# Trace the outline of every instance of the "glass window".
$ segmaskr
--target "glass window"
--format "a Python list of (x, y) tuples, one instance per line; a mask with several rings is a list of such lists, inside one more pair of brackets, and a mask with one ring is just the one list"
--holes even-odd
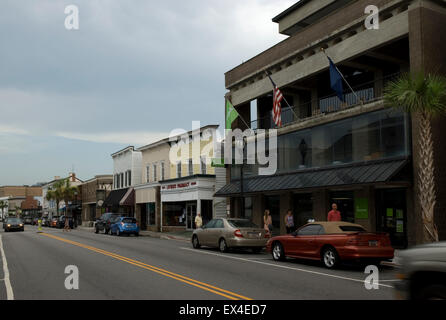
[(146, 182), (149, 182), (150, 180), (150, 165), (147, 165), (146, 168)]
[(131, 170), (129, 170), (128, 179), (128, 185), (131, 186)]
[(155, 164), (153, 164), (153, 181), (157, 181), (157, 165)]
[(323, 229), (321, 225), (309, 225), (300, 229), (299, 229), (297, 234), (300, 236), (311, 235), (318, 235), (322, 228), (322, 232), (323, 230)]
[(176, 202), (174, 203), (163, 203), (163, 221), (164, 225), (169, 226), (185, 226), (186, 219), (186, 215), (185, 202)]
[(205, 226), (205, 228), (214, 228), (216, 221), (217, 220), (213, 219), (212, 220), (208, 222)]
[(363, 228), (358, 226), (339, 226), (340, 229), (344, 232), (365, 232), (367, 231)]
[(206, 157), (201, 157), (201, 172), (202, 174), (206, 174), (207, 172), (206, 161)]
[(251, 221), (249, 220), (227, 220), (230, 225), (235, 228), (259, 228), (258, 226)]
[(193, 175), (193, 164), (192, 159), (189, 159), (188, 164), (188, 174), (189, 176)]
[(163, 162), (160, 163), (161, 173), (160, 172), (161, 176), (161, 180), (164, 180), (165, 178), (165, 163)]
[(156, 224), (155, 209), (155, 203), (147, 203), (147, 214), (148, 212), (147, 219), (147, 225), (154, 225)]
[(136, 223), (136, 219), (134, 218), (123, 218), (122, 221), (124, 223), (129, 223), (134, 224)]
[(177, 176), (179, 179), (182, 175), (182, 171), (181, 173), (182, 165), (180, 161), (177, 165)]
[(224, 228), (224, 225), (223, 220), (219, 219), (216, 219), (215, 225), (214, 228)]

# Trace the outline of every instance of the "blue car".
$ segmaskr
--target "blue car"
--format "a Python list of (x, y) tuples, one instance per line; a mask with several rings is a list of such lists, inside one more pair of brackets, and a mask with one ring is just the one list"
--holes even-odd
[(117, 234), (115, 235), (119, 236), (122, 234), (134, 234), (135, 236), (139, 236), (139, 230), (140, 230), (137, 222), (135, 218), (129, 217), (117, 217), (111, 222), (110, 233), (111, 234)]

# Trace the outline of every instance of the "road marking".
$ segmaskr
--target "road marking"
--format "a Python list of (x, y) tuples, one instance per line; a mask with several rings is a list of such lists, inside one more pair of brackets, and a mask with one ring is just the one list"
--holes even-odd
[[(345, 280), (364, 283), (364, 280), (351, 278), (315, 271), (292, 267), (282, 265), (278, 264), (270, 263), (243, 258), (225, 255), (210, 252), (202, 251), (195, 249), (180, 247), (180, 249), (191, 251), (197, 253), (207, 254), (212, 255), (219, 256), (223, 258), (233, 259), (243, 261), (261, 264), (275, 267), (293, 270), (303, 272), (315, 274)], [(379, 283), (378, 285), (385, 287), (393, 288), (393, 286)]]
[(6, 256), (3, 248), (2, 237), (0, 234), (0, 253), (2, 257), (3, 270), (4, 274), (4, 278), (3, 280), (5, 284), (7, 297), (7, 300), (14, 300), (14, 296), (12, 287), (10, 282), (8, 265), (7, 264)]
[(61, 241), (96, 252), (128, 263), (137, 266), (179, 281), (213, 293), (227, 298), (233, 300), (252, 300), (252, 299), (218, 287), (196, 280), (171, 272), (167, 270), (150, 265), (144, 263), (139, 261), (135, 260), (107, 251), (87, 245), (50, 234), (46, 233), (41, 233), (41, 235)]

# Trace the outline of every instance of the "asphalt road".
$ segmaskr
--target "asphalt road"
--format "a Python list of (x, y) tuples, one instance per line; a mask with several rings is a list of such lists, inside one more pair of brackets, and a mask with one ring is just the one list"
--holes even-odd
[[(394, 281), (393, 270), (385, 267), (380, 269), (380, 285), (378, 290), (366, 290), (364, 283), (365, 275), (363, 267), (345, 266), (337, 270), (327, 270), (318, 263), (289, 260), (282, 262), (274, 262), (270, 255), (265, 253), (235, 252), (223, 254), (213, 249), (192, 249), (190, 242), (143, 237), (120, 237), (94, 233), (81, 230), (74, 230), (67, 233), (57, 229), (43, 228), (43, 233), (37, 233), (36, 227), (26, 226), (24, 232), (0, 232), (1, 241), (5, 255), (0, 258), (0, 299), (8, 299), (7, 289), (9, 285), (4, 273), (4, 261), (6, 260), (10, 283), (9, 298), (20, 299), (170, 299), (200, 300), (229, 299), (281, 300), (292, 299), (393, 299), (392, 281)], [(65, 268), (69, 265), (75, 265), (79, 271), (79, 289), (68, 290), (65, 286)]]

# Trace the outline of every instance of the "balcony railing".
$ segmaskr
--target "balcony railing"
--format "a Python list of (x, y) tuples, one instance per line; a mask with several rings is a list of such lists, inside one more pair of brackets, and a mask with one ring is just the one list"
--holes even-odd
[[(295, 123), (324, 114), (332, 113), (352, 108), (365, 103), (368, 103), (382, 99), (384, 88), (388, 82), (396, 79), (401, 73), (396, 73), (372, 81), (352, 86), (354, 93), (346, 86), (348, 90), (344, 90), (344, 94), (345, 102), (342, 102), (335, 93), (330, 95), (319, 98), (315, 101), (311, 101), (300, 105), (294, 111), (283, 102), (282, 103), (282, 111), (281, 115), (282, 119), (282, 126), (286, 126)], [(268, 116), (251, 121), (251, 129), (268, 129), (276, 127), (272, 116), (272, 109)], [(375, 90), (376, 84), (380, 82), (383, 86), (379, 85), (379, 90)]]

